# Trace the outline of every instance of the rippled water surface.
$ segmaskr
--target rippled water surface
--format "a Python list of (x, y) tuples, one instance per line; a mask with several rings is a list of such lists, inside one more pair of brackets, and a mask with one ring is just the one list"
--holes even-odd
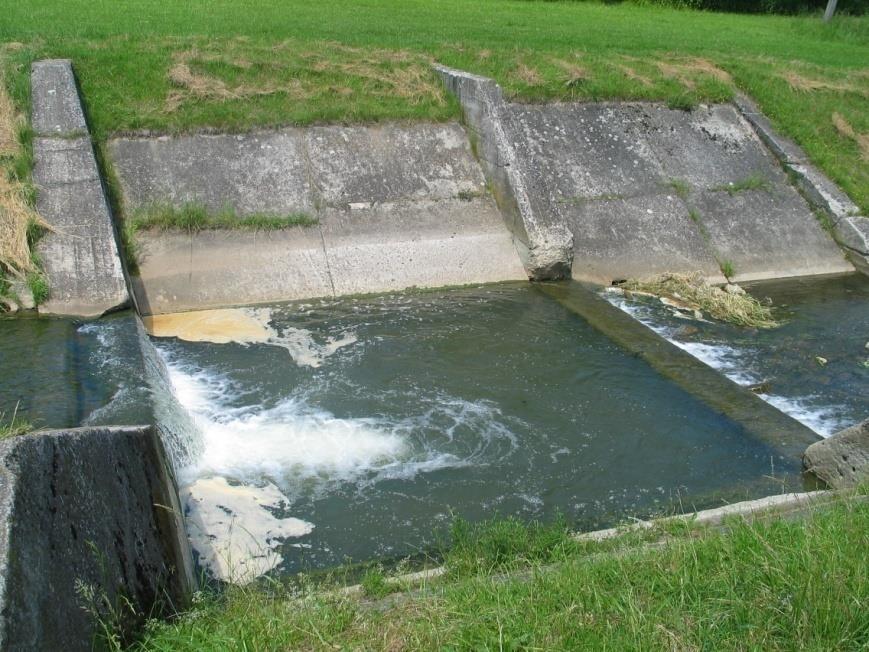
[(608, 298), (670, 340), (742, 385), (755, 386), (766, 400), (824, 436), (869, 417), (869, 277), (854, 275), (757, 283), (745, 287), (757, 298), (771, 303), (775, 316), (783, 323), (779, 328), (765, 330), (747, 329), (725, 324), (681, 319), (655, 299), (641, 297), (629, 300), (607, 293)]
[(281, 569), (289, 571), (375, 557), (413, 554), (434, 544), (454, 514), (477, 520), (502, 515), (550, 519), (560, 512), (579, 528), (610, 524), (625, 514), (641, 514), (772, 493), (799, 483), (797, 464), (747, 436), (740, 427), (657, 374), (642, 361), (627, 354), (580, 319), (526, 283), (478, 288), (270, 306), (270, 324), (276, 334), (274, 344), (215, 344), (155, 339), (181, 403), (193, 416), (203, 439), (202, 454), (181, 472), (182, 483), (217, 477), (231, 485), (277, 486), (285, 498), (271, 514), (299, 519), (301, 535), (285, 539)]

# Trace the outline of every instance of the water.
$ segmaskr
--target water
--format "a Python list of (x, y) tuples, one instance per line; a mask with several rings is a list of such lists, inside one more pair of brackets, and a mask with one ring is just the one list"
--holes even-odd
[(605, 292), (609, 299), (668, 339), (743, 386), (755, 386), (765, 400), (802, 422), (824, 437), (869, 417), (869, 278), (856, 274), (823, 278), (756, 283), (745, 287), (755, 296), (772, 304), (776, 318), (784, 322), (781, 327), (768, 330), (746, 329), (726, 324), (682, 320), (655, 299), (639, 297), (630, 300)]
[[(219, 494), (218, 504), (246, 505), (261, 518), (243, 528), (262, 528), (261, 540), (277, 554), (258, 568), (290, 572), (356, 560), (412, 554), (430, 548), (455, 514), (474, 520), (513, 514), (525, 519), (552, 519), (560, 512), (578, 529), (608, 525), (622, 518), (769, 494), (800, 486), (799, 464), (745, 434), (744, 429), (668, 381), (528, 283), (270, 306), (271, 343), (245, 345), (155, 339), (180, 403), (192, 415), (202, 452), (179, 472), (196, 526), (230, 532), (232, 523), (200, 507)], [(282, 537), (273, 534), (289, 523), (294, 536)]]

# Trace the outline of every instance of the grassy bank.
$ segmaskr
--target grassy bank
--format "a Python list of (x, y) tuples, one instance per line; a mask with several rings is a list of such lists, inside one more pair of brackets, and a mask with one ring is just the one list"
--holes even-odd
[(798, 140), (814, 159), (869, 212), (869, 113), (865, 109), (869, 91), (869, 19), (843, 16), (826, 25), (816, 16), (754, 16), (683, 11), (650, 5), (505, 0), (370, 0), (355, 3), (249, 0), (129, 0), (121, 11), (109, 0), (32, 0), (8, 6), (0, 23), (0, 39), (15, 79), (12, 86), (21, 102), (26, 100), (26, 67), (34, 57), (71, 57), (75, 64), (98, 140), (113, 132), (145, 129), (171, 133), (207, 127), (229, 130), (293, 123), (452, 118), (459, 111), (427, 67), (432, 60), (496, 78), (513, 97), (528, 101), (555, 99), (655, 99), (686, 108), (697, 102), (727, 99), (736, 87), (752, 94), (781, 130)]
[[(775, 520), (761, 525), (734, 521), (727, 533), (681, 526), (629, 536), (606, 544), (577, 543), (560, 527), (527, 528), (509, 520), (479, 528), (464, 525), (454, 531), (454, 549), (446, 556), (448, 575), (415, 592), (384, 596), (386, 583), (371, 574), (364, 583), (369, 595), (322, 593), (303, 581), (288, 589), (274, 584), (199, 596), (193, 609), (171, 623), (153, 624), (135, 650), (437, 649), (656, 650), (865, 650), (869, 644), (869, 555), (865, 554), (869, 524), (869, 503), (842, 503), (817, 512), (804, 521)], [(668, 546), (651, 546), (650, 540), (669, 536)]]

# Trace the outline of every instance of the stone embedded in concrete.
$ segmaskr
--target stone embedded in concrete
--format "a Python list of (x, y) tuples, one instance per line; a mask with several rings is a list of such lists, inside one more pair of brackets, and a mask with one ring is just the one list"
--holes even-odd
[(45, 60), (34, 62), (31, 69), (31, 91), (33, 100), (32, 117), (32, 126), (37, 136), (68, 136), (74, 134), (82, 135), (87, 133), (87, 127), (70, 61), (66, 60)]
[(567, 222), (575, 234), (574, 243), (575, 254), (572, 273), (575, 278), (607, 285), (617, 279), (644, 277), (676, 270), (698, 271), (715, 280), (723, 280), (716, 260), (682, 202), (673, 195), (652, 195), (638, 198), (581, 201), (564, 208)]
[(142, 259), (139, 266), (139, 275), (133, 281), (140, 312), (145, 315), (237, 305), (272, 302), (333, 295), (332, 285), (318, 227), (294, 227), (277, 231), (208, 231), (191, 234), (182, 232), (140, 232), (137, 237), (142, 247)]
[(129, 298), (109, 207), (106, 200), (69, 60), (35, 62), (32, 67), (32, 121), (38, 137), (34, 140), (34, 182), (37, 187), (37, 210), (50, 226), (50, 230), (39, 240), (38, 248), (49, 283), (49, 299), (39, 307), (39, 313), (72, 316), (97, 316), (127, 304)]
[(842, 489), (856, 486), (869, 477), (869, 418), (856, 425), (845, 429), (826, 439), (813, 444), (806, 449), (803, 459), (805, 468), (834, 489)]
[(356, 203), (365, 204), (414, 200), (426, 201), (455, 199), (464, 195), (477, 195), (485, 193), (485, 180), (478, 164), (473, 157), (466, 134), (459, 124), (423, 124), (411, 128), (393, 124), (365, 127), (314, 127), (306, 131), (304, 136), (312, 173), (323, 204), (341, 209)]
[(783, 183), (771, 183), (767, 189), (738, 191), (732, 194), (725, 191), (706, 191), (690, 198), (689, 203), (697, 211), (711, 247), (720, 262), (730, 262), (736, 271), (733, 280), (742, 281), (854, 271), (842, 252), (824, 231), (807, 205), (792, 187)]
[(468, 201), (458, 200), (380, 204), (363, 211), (329, 209), (321, 216), (321, 227), (327, 260), (336, 295), (377, 292), (414, 287), (432, 287), (524, 279), (525, 274), (510, 236), (504, 227), (497, 209), (489, 198), (475, 198)]
[(789, 164), (785, 166), (795, 177), (797, 185), (811, 204), (832, 216), (834, 224), (844, 217), (859, 215), (859, 209), (846, 194), (816, 168), (812, 165), (807, 163), (801, 164)]
[(315, 212), (317, 200), (309, 173), (302, 130), (286, 129), (280, 131), (235, 135), (201, 135), (178, 137), (116, 139), (109, 142), (109, 153), (118, 176), (127, 206), (132, 209), (151, 204), (168, 204), (201, 203), (214, 212), (228, 205), (241, 214), (263, 213)]
[[(128, 634), (148, 617), (169, 613), (182, 606), (193, 587), (192, 560), (183, 527), (174, 480), (159, 439), (152, 428), (141, 427), (89, 428), (39, 432), (0, 442), (0, 648), (11, 650), (91, 650), (97, 628), (96, 615), (109, 620), (106, 601), (118, 612), (120, 629)], [(97, 615), (85, 611), (86, 594), (92, 590)]]

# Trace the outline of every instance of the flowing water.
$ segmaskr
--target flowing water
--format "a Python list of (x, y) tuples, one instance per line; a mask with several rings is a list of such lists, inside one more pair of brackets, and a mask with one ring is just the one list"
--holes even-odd
[[(179, 473), (193, 518), (203, 530), (218, 528), (226, 537), (233, 524), (212, 507), (243, 506), (268, 519), (252, 523), (241, 517), (237, 529), (261, 531), (257, 539), (267, 541), (285, 519), (295, 536), (271, 545), (280, 553), (258, 568), (292, 571), (356, 560), (412, 554), (433, 545), (455, 514), (477, 521), (498, 514), (551, 520), (560, 512), (579, 528), (608, 525), (628, 514), (645, 514), (772, 493), (800, 485), (798, 462), (745, 435), (742, 427), (709, 408), (528, 284), (507, 284), (478, 288), (277, 305), (257, 311), (272, 332), (269, 343), (252, 344), (191, 342), (172, 338), (155, 340), (180, 403), (192, 416), (202, 440), (202, 454)], [(213, 557), (230, 551), (204, 551), (214, 571)], [(201, 555), (209, 537), (199, 537)]]
[[(145, 337), (138, 319), (128, 313), (84, 324), (60, 320), (8, 320), (0, 322), (0, 411), (20, 400), (22, 416), (41, 426), (157, 422), (176, 468), (190, 532), (200, 563), (218, 577), (247, 579), (267, 571), (290, 572), (345, 562), (412, 555), (439, 543), (454, 515), (478, 521), (497, 515), (549, 520), (561, 513), (578, 530), (610, 525), (624, 518), (712, 505), (802, 487), (799, 460), (749, 435), (747, 430), (664, 377), (531, 284), (502, 284), (471, 288), (291, 303), (220, 314), (220, 323), (245, 324), (245, 342), (196, 342), (195, 327), (179, 331), (183, 337)], [(853, 299), (865, 299), (865, 286), (847, 284), (838, 300), (813, 308), (814, 292), (793, 295), (786, 349), (814, 350), (812, 344), (799, 343), (803, 328), (812, 342), (823, 341), (829, 379), (823, 404), (832, 407), (851, 401), (847, 421), (865, 409), (864, 398), (845, 398), (843, 389), (867, 378), (847, 365), (854, 337), (844, 328), (839, 340), (819, 326), (831, 313), (865, 331), (865, 304), (855, 309)], [(766, 334), (745, 335), (720, 326), (677, 323), (651, 303), (624, 306), (685, 347), (715, 333), (735, 351)], [(773, 387), (794, 401), (811, 396), (797, 366), (785, 360)], [(739, 373), (762, 374), (753, 353), (734, 362)], [(825, 286), (822, 297), (840, 296)]]
[(655, 299), (643, 297), (630, 299), (608, 292), (603, 293), (608, 299), (664, 337), (742, 385), (754, 387), (762, 398), (826, 437), (869, 416), (869, 278), (859, 274), (845, 276), (765, 282), (745, 286), (752, 295), (772, 305), (775, 317), (783, 323), (780, 327), (766, 330), (746, 329), (722, 323), (687, 320)]

